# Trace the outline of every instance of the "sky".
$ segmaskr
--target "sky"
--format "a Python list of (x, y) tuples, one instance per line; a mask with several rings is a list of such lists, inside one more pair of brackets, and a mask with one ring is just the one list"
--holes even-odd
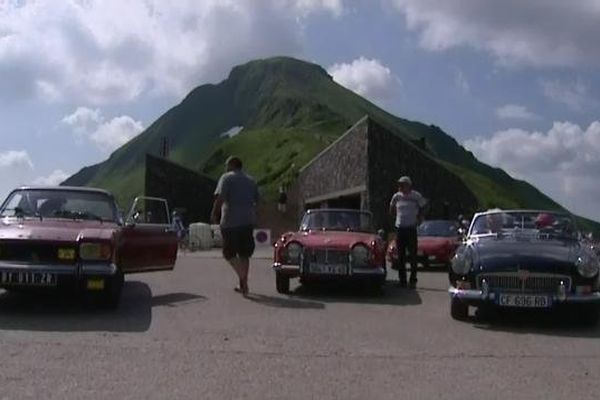
[(111, 152), (141, 132), (198, 85), (223, 81), (233, 66), (255, 59), (281, 55), (292, 56), (323, 65), (336, 81), (400, 117), (439, 126), (484, 162), (504, 169), (514, 177), (528, 181), (574, 212), (600, 221), (600, 40), (600, 0), (503, 0), (180, 0), (174, 3), (160, 0), (68, 0), (54, 1), (0, 0), (0, 197), (20, 184), (56, 184), (85, 166), (105, 160)]

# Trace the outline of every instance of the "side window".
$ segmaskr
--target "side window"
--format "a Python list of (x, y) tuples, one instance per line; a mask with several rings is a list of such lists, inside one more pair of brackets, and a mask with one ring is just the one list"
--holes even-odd
[(166, 200), (158, 198), (146, 197), (137, 197), (135, 200), (130, 210), (127, 220), (128, 223), (159, 225), (171, 225), (169, 210)]

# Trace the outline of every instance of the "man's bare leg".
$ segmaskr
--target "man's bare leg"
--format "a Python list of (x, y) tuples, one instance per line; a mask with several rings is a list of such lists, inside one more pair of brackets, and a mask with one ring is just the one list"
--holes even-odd
[(249, 291), (248, 283), (249, 267), (250, 259), (241, 257), (238, 260), (238, 265), (240, 273), (239, 272), (240, 280), (240, 285), (243, 295), (247, 295)]
[(230, 265), (233, 269), (240, 280), (240, 284), (242, 279), (241, 266), (240, 260), (237, 256), (226, 260)]

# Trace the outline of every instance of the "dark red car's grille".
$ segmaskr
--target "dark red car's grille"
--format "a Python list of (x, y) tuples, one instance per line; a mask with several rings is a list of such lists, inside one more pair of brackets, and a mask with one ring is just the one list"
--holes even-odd
[[(76, 261), (76, 255), (75, 246), (69, 246), (44, 243), (29, 242), (19, 243), (12, 243), (0, 242), (0, 261), (5, 261), (22, 262), (36, 264), (74, 264)], [(65, 259), (63, 253), (63, 259), (59, 258), (59, 249), (64, 250), (66, 254), (70, 253), (74, 257)]]

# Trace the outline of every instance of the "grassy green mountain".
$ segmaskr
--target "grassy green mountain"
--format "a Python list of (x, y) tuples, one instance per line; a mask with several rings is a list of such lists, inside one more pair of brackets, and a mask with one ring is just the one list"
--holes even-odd
[[(145, 153), (158, 153), (162, 137), (168, 137), (171, 147), (171, 159), (189, 168), (205, 172), (216, 177), (222, 172), (224, 159), (230, 154), (237, 154), (248, 161), (246, 167), (258, 180), (267, 196), (274, 195), (277, 185), (294, 179), (294, 173), (315, 155), (364, 115), (368, 115), (382, 125), (398, 135), (411, 140), (424, 139), (431, 155), (460, 177), (476, 195), (482, 208), (494, 206), (505, 208), (522, 207), (558, 209), (560, 206), (528, 183), (514, 179), (501, 170), (482, 163), (438, 127), (396, 117), (334, 82), (322, 67), (290, 58), (279, 57), (250, 62), (234, 68), (227, 79), (218, 84), (210, 84), (197, 87), (179, 104), (168, 111), (138, 136), (117, 150), (104, 162), (84, 169), (68, 179), (65, 184), (103, 187), (114, 192), (122, 203), (128, 202), (138, 193), (143, 192), (143, 174)], [(221, 137), (222, 133), (239, 126), (244, 127), (241, 133), (231, 138)], [(588, 229), (600, 230), (600, 225), (582, 220)]]

